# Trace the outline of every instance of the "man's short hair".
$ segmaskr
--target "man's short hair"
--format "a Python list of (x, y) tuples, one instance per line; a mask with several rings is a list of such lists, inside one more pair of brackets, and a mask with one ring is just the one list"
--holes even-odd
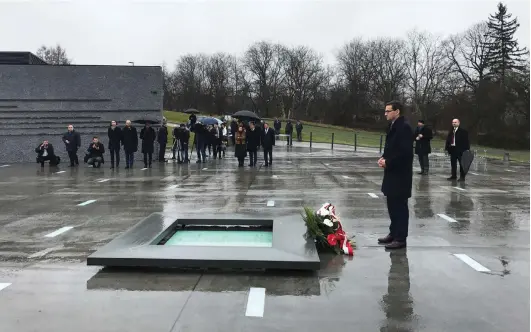
[(385, 106), (391, 106), (393, 111), (400, 110), (402, 113), (403, 109), (403, 106), (401, 102), (394, 100), (387, 102)]
[(93, 139), (98, 139), (98, 136), (94, 136)]
[(417, 121), (419, 122), (418, 123), (426, 124), (425, 123), (425, 121), (421, 119)]

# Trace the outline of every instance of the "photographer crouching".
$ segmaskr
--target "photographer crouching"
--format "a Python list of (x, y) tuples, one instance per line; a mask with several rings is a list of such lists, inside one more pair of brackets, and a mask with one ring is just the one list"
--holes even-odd
[(103, 159), (103, 155), (105, 151), (104, 149), (104, 145), (100, 142), (99, 141), (98, 137), (93, 137), (93, 140), (88, 149), (88, 158), (87, 163), (95, 168), (99, 168), (104, 161)]
[(37, 156), (37, 163), (41, 163), (41, 168), (44, 167), (44, 163), (45, 161), (49, 161), (50, 162), (50, 166), (54, 166), (58, 165), (59, 161), (60, 160), (58, 156), (55, 156), (54, 151), (53, 145), (51, 144), (46, 140), (44, 140), (43, 143), (38, 146), (35, 150), (35, 151), (38, 155)]

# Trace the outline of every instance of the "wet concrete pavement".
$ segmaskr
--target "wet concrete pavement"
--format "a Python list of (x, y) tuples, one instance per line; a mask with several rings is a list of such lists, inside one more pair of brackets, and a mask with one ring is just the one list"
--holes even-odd
[[(335, 329), (366, 331), (529, 331), (529, 166), (477, 159), (465, 184), (448, 182), (449, 162), (444, 156), (432, 157), (432, 176), (414, 176), (413, 196), (409, 202), (411, 216), (408, 249), (391, 253), (376, 244), (376, 238), (386, 233), (389, 222), (385, 202), (380, 191), (382, 172), (376, 165), (377, 153), (367, 150), (353, 152), (351, 148), (306, 148), (278, 146), (275, 152), (274, 168), (238, 169), (234, 158), (212, 161), (199, 165), (155, 164), (152, 169), (142, 170), (139, 162), (132, 171), (84, 168), (41, 169), (34, 164), (0, 166), (0, 309), (0, 331), (128, 331), (316, 331)], [(222, 216), (255, 214), (260, 217), (293, 216), (293, 222), (301, 222), (301, 206), (318, 207), (326, 201), (335, 203), (348, 233), (355, 234), (358, 247), (353, 258), (322, 256), (322, 268), (317, 274), (214, 271), (142, 271), (107, 269), (86, 266), (85, 257), (154, 211), (161, 212), (171, 220), (178, 214), (218, 213)], [(265, 301), (250, 301), (251, 288), (265, 288)], [(247, 306), (263, 311), (262, 317), (246, 317)]]

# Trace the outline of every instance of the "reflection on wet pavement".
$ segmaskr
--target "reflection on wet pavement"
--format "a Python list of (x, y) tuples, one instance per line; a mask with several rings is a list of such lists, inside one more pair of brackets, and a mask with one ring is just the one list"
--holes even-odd
[[(449, 163), (444, 156), (432, 156), (431, 176), (414, 176), (408, 249), (389, 253), (376, 244), (376, 238), (387, 232), (389, 223), (384, 199), (380, 192), (382, 173), (375, 163), (379, 155), (370, 149), (356, 152), (344, 147), (304, 148), (279, 146), (275, 152), (273, 168), (238, 169), (233, 158), (209, 161), (206, 165), (157, 164), (149, 170), (67, 169), (62, 167), (42, 170), (34, 165), (13, 165), (0, 169), (0, 228), (0, 284), (7, 284), (0, 293), (0, 331), (128, 331), (321, 331), (337, 327), (366, 331), (529, 331), (529, 165), (513, 164), (476, 159), (465, 184), (448, 182)], [(355, 237), (358, 247), (353, 257), (321, 255), (321, 270), (311, 274), (271, 271), (179, 270), (175, 271), (116, 269), (85, 266), (85, 260), (88, 255), (153, 212), (163, 212), (165, 225), (171, 223), (180, 215), (217, 214), (221, 217), (251, 215), (261, 218), (285, 217), (298, 224), (302, 206), (318, 207), (326, 201), (336, 204), (346, 230)], [(266, 288), (263, 318), (245, 317), (249, 288)], [(491, 271), (487, 273), (477, 272), (453, 254), (465, 255)], [(44, 237), (65, 227), (73, 227), (53, 237)], [(90, 200), (96, 201), (84, 206), (77, 205)], [(440, 218), (441, 213), (455, 222)]]

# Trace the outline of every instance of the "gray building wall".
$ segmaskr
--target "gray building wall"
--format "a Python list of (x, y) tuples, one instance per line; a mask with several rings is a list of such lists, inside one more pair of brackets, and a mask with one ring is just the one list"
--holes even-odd
[(93, 136), (99, 136), (107, 148), (107, 130), (111, 120), (116, 120), (121, 127), (127, 119), (133, 120), (144, 118), (162, 119), (163, 88), (162, 67), (120, 66), (77, 66), (27, 65), (0, 65), (0, 163), (35, 162), (36, 155), (34, 149), (43, 139), (48, 139), (54, 146), (56, 152), (61, 158), (63, 164), (68, 158), (61, 138), (70, 123), (81, 135), (82, 145), (78, 154), (81, 160)]

